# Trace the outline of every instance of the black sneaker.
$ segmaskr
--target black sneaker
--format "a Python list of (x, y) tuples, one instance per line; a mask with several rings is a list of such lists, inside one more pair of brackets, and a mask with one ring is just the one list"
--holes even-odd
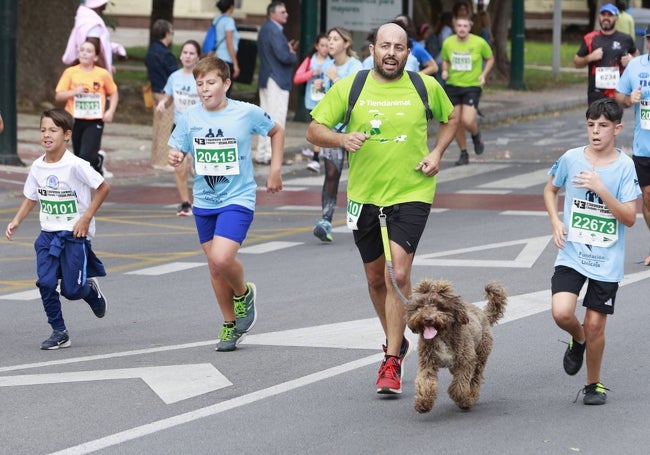
[(574, 341), (572, 337), (571, 337), (564, 355), (563, 364), (565, 372), (569, 375), (574, 375), (578, 373), (581, 368), (583, 362), (584, 354), (586, 343), (580, 344)]
[[(98, 282), (95, 278), (90, 278), (87, 280), (92, 290), (90, 298), (86, 297), (91, 301), (86, 300), (97, 318), (104, 318), (106, 311), (107, 301), (100, 288)], [(96, 293), (96, 296), (92, 296), (92, 292)]]
[(456, 166), (469, 164), (469, 156), (467, 152), (465, 151), (463, 152), (461, 152), (461, 154), (459, 158), (455, 163)]
[(481, 155), (484, 151), (484, 145), (480, 131), (475, 135), (471, 136), (474, 146), (474, 148), (476, 155)]
[(68, 348), (71, 344), (67, 331), (60, 331), (54, 330), (49, 338), (41, 343), (41, 350), (55, 350), (61, 348)]
[(586, 405), (602, 405), (606, 403), (607, 394), (606, 393), (609, 389), (606, 388), (599, 382), (587, 385), (580, 391), (578, 393), (574, 402), (576, 402), (578, 397), (581, 392), (584, 394), (583, 403)]

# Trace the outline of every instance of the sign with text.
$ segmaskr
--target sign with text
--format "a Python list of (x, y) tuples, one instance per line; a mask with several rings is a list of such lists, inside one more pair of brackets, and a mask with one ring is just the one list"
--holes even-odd
[(372, 29), (392, 20), (402, 13), (403, 0), (329, 0), (327, 3), (327, 29), (339, 26), (346, 28), (352, 31), (359, 31), (368, 32)]

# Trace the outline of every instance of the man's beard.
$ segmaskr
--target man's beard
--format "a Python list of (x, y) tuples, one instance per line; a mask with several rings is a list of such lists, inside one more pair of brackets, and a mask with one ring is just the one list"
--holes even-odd
[(605, 25), (601, 20), (600, 25), (601, 29), (605, 31), (610, 31), (614, 29), (615, 29), (616, 22), (614, 21), (608, 21)]
[(386, 72), (381, 65), (377, 65), (377, 63), (375, 60), (375, 71), (384, 78), (390, 80), (395, 80), (400, 78), (403, 74), (406, 62), (406, 61), (401, 65), (397, 67), (395, 71), (390, 73)]

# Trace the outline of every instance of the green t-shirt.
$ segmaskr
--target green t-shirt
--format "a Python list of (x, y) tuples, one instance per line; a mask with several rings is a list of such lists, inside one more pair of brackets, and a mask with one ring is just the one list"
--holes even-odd
[(458, 41), (456, 35), (449, 36), (443, 43), (441, 54), (442, 59), (450, 63), (446, 84), (458, 87), (480, 87), (479, 77), (483, 69), (483, 61), (489, 59), (492, 55), (492, 51), (490, 46), (484, 38), (469, 33), (468, 40), (461, 42)]
[[(372, 76), (371, 70), (352, 113), (346, 131), (366, 132), (371, 136), (358, 151), (349, 155), (348, 199), (359, 203), (386, 206), (409, 202), (433, 203), (436, 181), (435, 177), (426, 177), (422, 172), (414, 170), (422, 159), (430, 153), (427, 141), (427, 122), (423, 104), (407, 73), (398, 80), (387, 83), (377, 82)], [(313, 110), (311, 114), (314, 120), (332, 129), (344, 120), (354, 74), (337, 82)], [(453, 110), (453, 106), (442, 88), (433, 77), (422, 75), (425, 85), (434, 119), (446, 123)]]

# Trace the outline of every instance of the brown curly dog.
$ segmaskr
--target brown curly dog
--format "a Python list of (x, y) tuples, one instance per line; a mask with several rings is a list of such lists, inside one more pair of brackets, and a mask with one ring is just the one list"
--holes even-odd
[(506, 291), (498, 282), (491, 282), (486, 285), (485, 292), (488, 302), (484, 309), (464, 302), (460, 296), (454, 294), (451, 283), (443, 280), (435, 281), (424, 279), (415, 287), (406, 307), (406, 323), (413, 332), (420, 335), (418, 345), (418, 371), (415, 382), (416, 392), (414, 407), (420, 413), (430, 412), (438, 395), (438, 369), (448, 368), (453, 377), (448, 389), (449, 396), (462, 409), (470, 409), (478, 399), (484, 371), (493, 343), (491, 327), (503, 316), (507, 300)]

